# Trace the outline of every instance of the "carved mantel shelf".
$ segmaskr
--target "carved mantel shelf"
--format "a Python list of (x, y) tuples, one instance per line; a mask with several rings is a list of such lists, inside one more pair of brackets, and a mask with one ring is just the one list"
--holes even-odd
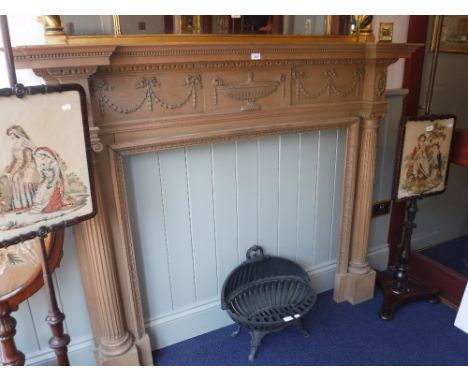
[(421, 44), (389, 44), (367, 43), (332, 43), (307, 41), (290, 38), (286, 41), (277, 43), (246, 43), (233, 42), (195, 44), (191, 43), (144, 45), (44, 45), (18, 47), (14, 49), (15, 61), (18, 69), (25, 68), (41, 69), (75, 67), (94, 65), (104, 66), (109, 65), (163, 64), (214, 62), (224, 62), (224, 66), (235, 65), (230, 61), (251, 61), (251, 53), (260, 53), (261, 58), (256, 63), (264, 66), (266, 61), (271, 65), (270, 61), (283, 60), (292, 62), (296, 60), (318, 60), (325, 63), (331, 60), (348, 61), (355, 59), (360, 60), (367, 60), (372, 59), (383, 60), (390, 59), (389, 64), (400, 58), (408, 58)]
[[(337, 302), (348, 301), (354, 304), (373, 297), (375, 274), (367, 262), (367, 252), (379, 118), (386, 113), (387, 103), (384, 97), (387, 67), (400, 58), (408, 58), (420, 46), (412, 44), (349, 43), (289, 37), (270, 40), (250, 38), (243, 42), (237, 38), (195, 42), (123, 45), (110, 44), (92, 45), (57, 45), (17, 47), (14, 51), (17, 68), (31, 68), (49, 83), (79, 83), (85, 88), (88, 98), (89, 115), (95, 160), (99, 212), (96, 218), (74, 228), (78, 258), (92, 324), (97, 360), (99, 364), (152, 364), (151, 345), (145, 331), (126, 192), (123, 159), (124, 155), (265, 135), (342, 128), (347, 131), (340, 224), (340, 232), (334, 297)], [(252, 53), (259, 54), (260, 59), (252, 59)]]

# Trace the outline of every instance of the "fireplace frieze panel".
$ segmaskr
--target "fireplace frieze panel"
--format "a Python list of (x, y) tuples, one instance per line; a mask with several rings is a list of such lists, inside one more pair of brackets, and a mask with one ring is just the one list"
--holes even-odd
[[(199, 115), (234, 114), (253, 111), (286, 109), (292, 106), (333, 104), (344, 102), (361, 102), (365, 70), (363, 65), (356, 65), (360, 60), (350, 60), (354, 65), (344, 65), (342, 60), (284, 60), (268, 62), (238, 62), (170, 64), (101, 67), (91, 78), (91, 99), (97, 124), (106, 126), (130, 120), (149, 120), (156, 121), (173, 116), (178, 118), (195, 114)], [(381, 94), (382, 81), (379, 81), (376, 91), (376, 96)]]

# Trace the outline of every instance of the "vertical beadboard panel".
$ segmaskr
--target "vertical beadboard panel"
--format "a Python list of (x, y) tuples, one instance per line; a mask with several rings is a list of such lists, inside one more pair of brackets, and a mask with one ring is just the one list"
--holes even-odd
[(210, 147), (202, 146), (187, 149), (187, 165), (189, 197), (191, 216), (191, 224), (195, 278), (198, 301), (210, 298), (217, 294), (218, 279), (216, 259), (215, 237), (213, 207), (211, 152)]
[(258, 140), (244, 140), (237, 143), (237, 153), (236, 157), (237, 163), (237, 199), (238, 221), (238, 253), (240, 262), (244, 261), (246, 252), (251, 246), (257, 244), (258, 240)]
[(316, 264), (326, 263), (329, 259), (330, 243), (333, 208), (333, 194), (335, 175), (336, 144), (337, 138), (336, 130), (320, 131), (319, 138), (318, 176), (318, 191), (316, 205), (317, 209), (316, 220), (315, 248), (316, 256)]
[(275, 136), (259, 139), (258, 198), (258, 237), (259, 235), (258, 243), (263, 246), (266, 253), (271, 254), (278, 254), (278, 233), (279, 179), (279, 137)]
[(303, 267), (308, 268), (312, 267), (315, 263), (315, 259), (314, 244), (316, 240), (315, 235), (316, 202), (317, 190), (318, 138), (318, 132), (309, 132), (302, 134), (301, 141), (300, 176), (298, 194), (299, 205), (298, 214), (298, 239), (297, 260)]
[(213, 190), (216, 242), (216, 252), (218, 261), (219, 283), (219, 291), (224, 281), (227, 276), (238, 263), (238, 235), (237, 196), (236, 165), (236, 147), (235, 143), (228, 143), (212, 145), (213, 183)]
[(141, 281), (145, 308), (145, 320), (158, 348), (227, 324), (227, 316), (219, 308), (220, 291), (227, 276), (245, 257), (245, 252), (253, 244), (261, 244), (267, 253), (292, 258), (311, 271), (317, 266), (329, 273), (335, 259), (338, 234), (344, 147), (346, 135), (344, 130), (321, 131), (266, 137), (145, 154), (126, 159), (127, 183), (138, 267), (143, 277)]
[(144, 313), (144, 317), (152, 317), (158, 314), (172, 311), (172, 289), (165, 228), (164, 221), (164, 215), (158, 153), (150, 153), (148, 154), (126, 157), (125, 164), (126, 179), (128, 191), (128, 200), (134, 240), (135, 254), (137, 261)]
[[(17, 321), (15, 340), (18, 349), (25, 354), (27, 354), (39, 351), (41, 347), (36, 332), (36, 324), (33, 319), (28, 301), (25, 301), (19, 305), (18, 311), (14, 312), (12, 315)], [(42, 325), (46, 325), (43, 317), (39, 324)]]
[(163, 201), (165, 213), (165, 220), (167, 243), (172, 282), (175, 287), (172, 291), (173, 301), (174, 308), (180, 308), (192, 304), (196, 301), (197, 292), (195, 282), (193, 254), (192, 249), (191, 220), (188, 198), (188, 191), (185, 150), (183, 149), (159, 152), (159, 159)]
[(63, 311), (66, 317), (65, 321), (69, 336), (76, 340), (80, 339), (84, 337), (89, 337), (91, 330), (90, 324), (88, 320), (83, 320), (83, 317), (87, 317), (88, 313), (84, 296), (84, 292), (81, 283), (78, 264), (74, 255), (75, 249), (72, 232), (68, 230), (65, 231), (64, 252), (60, 266), (55, 272), (56, 279), (57, 291), (60, 295), (60, 300)]
[(279, 214), (278, 229), (279, 233), (278, 238), (278, 255), (295, 260), (296, 256), (297, 242), (297, 212), (299, 168), (300, 151), (299, 148), (299, 134), (292, 134), (290, 135), (284, 135), (280, 137), (280, 158), (279, 181)]

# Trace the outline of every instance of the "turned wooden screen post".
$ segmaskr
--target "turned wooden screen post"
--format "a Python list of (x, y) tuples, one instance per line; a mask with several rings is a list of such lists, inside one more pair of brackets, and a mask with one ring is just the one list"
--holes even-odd
[[(396, 309), (405, 303), (417, 300), (428, 300), (432, 303), (436, 303), (440, 301), (439, 296), (439, 289), (434, 287), (428, 286), (421, 283), (409, 275), (409, 266), (411, 250), (411, 240), (414, 228), (416, 228), (415, 220), (418, 209), (417, 206), (417, 199), (422, 199), (432, 194), (423, 194), (418, 195), (414, 195), (406, 199), (406, 215), (403, 211), (403, 217), (407, 216), (402, 225), (403, 229), (403, 236), (401, 241), (396, 250), (398, 257), (395, 264), (389, 267), (389, 271), (378, 273), (378, 280), (382, 287), (384, 294), (384, 300), (381, 308), (380, 317), (384, 320), (392, 320)], [(426, 118), (432, 120), (436, 117), (430, 115), (431, 111), (432, 97), (437, 65), (440, 42), (442, 30), (443, 16), (440, 16), (435, 27), (435, 46), (430, 69), (428, 90), (426, 96), (424, 112), (424, 116), (418, 117), (407, 118), (407, 121), (414, 120), (422, 120)], [(397, 163), (401, 161), (403, 153), (403, 123), (400, 132), (400, 152), (397, 156)], [(396, 175), (394, 175), (394, 187), (399, 181), (399, 167), (395, 167)], [(403, 198), (400, 199), (395, 192), (394, 200), (401, 203)], [(432, 193), (434, 195), (443, 191)], [(444, 117), (453, 117), (448, 115)]]
[[(403, 108), (402, 117), (406, 117), (418, 114), (420, 94), (420, 87), (423, 70), (425, 53), (425, 49), (419, 49), (413, 53), (412, 57), (406, 59), (405, 63), (403, 85), (409, 92), (403, 103)], [(389, 253), (389, 266), (395, 265), (398, 259), (398, 247), (402, 241), (406, 207), (406, 201), (393, 201), (388, 235)], [(407, 42), (425, 44), (427, 36), (429, 21), (429, 16), (425, 15), (410, 16)]]
[(60, 310), (57, 303), (56, 295), (52, 278), (52, 274), (49, 267), (45, 242), (45, 239), (48, 234), (48, 230), (44, 227), (39, 229), (39, 233), (41, 245), (41, 261), (43, 277), (48, 299), (48, 314), (46, 320), (51, 329), (53, 336), (49, 341), (49, 345), (55, 352), (57, 361), (59, 366), (69, 366), (68, 353), (67, 347), (70, 342), (70, 336), (64, 333), (63, 323), (65, 316)]
[[(2, 351), (0, 361), (0, 365), (15, 365), (19, 366), (24, 365), (25, 355), (17, 349), (14, 341), (14, 337), (16, 333), (16, 320), (11, 315), (11, 308), (7, 302), (0, 302), (0, 343)], [(10, 86), (14, 86), (16, 83), (16, 76), (14, 68), (13, 56), (10, 41), (9, 31), (7, 21), (7, 17), (4, 15), (0, 15), (0, 24), (6, 60)]]

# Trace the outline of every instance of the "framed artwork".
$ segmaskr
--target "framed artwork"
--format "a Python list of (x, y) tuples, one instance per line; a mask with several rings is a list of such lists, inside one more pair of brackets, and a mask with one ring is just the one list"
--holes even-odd
[[(444, 16), (443, 19), (439, 51), (447, 53), (468, 53), (468, 15), (460, 16)], [(436, 34), (437, 26), (441, 20), (441, 16), (435, 16), (431, 48), (431, 50), (434, 50), (436, 43)]]
[(85, 92), (80, 85), (41, 86), (25, 87), (16, 84), (15, 88), (0, 89), (0, 248), (38, 236), (38, 228), (45, 227), (49, 233), (92, 217), (95, 213), (94, 187), (92, 182), (89, 134), (87, 120)]
[(396, 159), (396, 166), (393, 190), (393, 199), (400, 200), (438, 194), (445, 191), (447, 181), (450, 152), (456, 119), (455, 115), (428, 115), (430, 116), (412, 117), (404, 120), (400, 129), (399, 146)]

